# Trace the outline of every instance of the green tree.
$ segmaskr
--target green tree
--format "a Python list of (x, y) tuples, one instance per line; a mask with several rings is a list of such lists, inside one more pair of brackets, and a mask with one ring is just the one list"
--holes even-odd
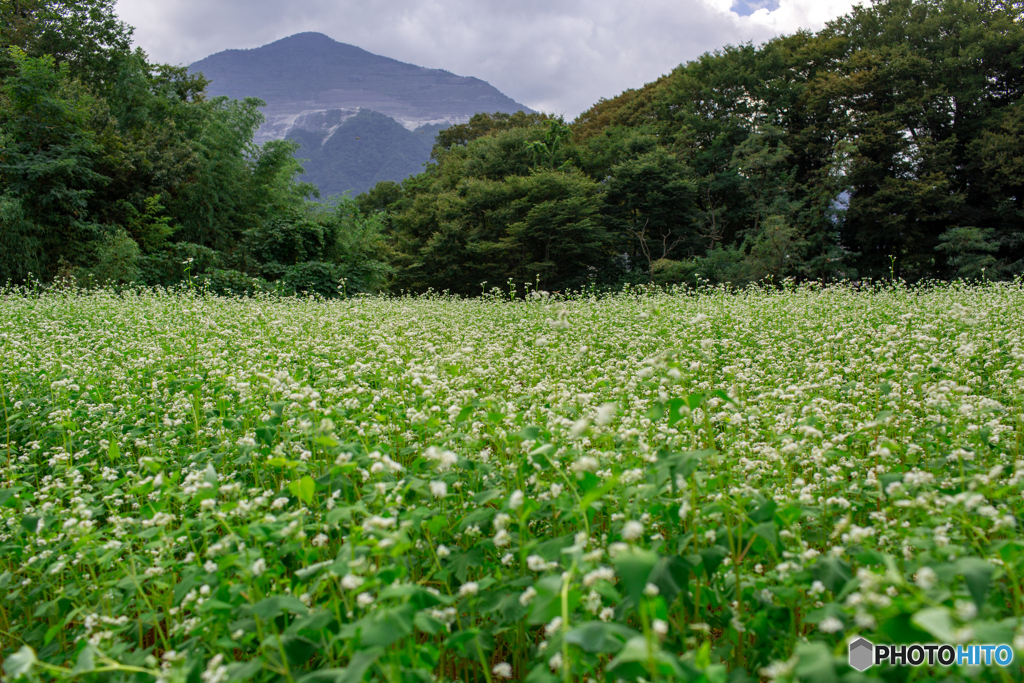
[(94, 132), (87, 127), (90, 110), (96, 107), (96, 101), (85, 89), (69, 80), (67, 67), (56, 68), (52, 57), (31, 58), (18, 48), (11, 48), (10, 55), (18, 70), (6, 80), (0, 92), (0, 143), (0, 182), (3, 210), (0, 214), (0, 239), (6, 245), (0, 266), (0, 279), (24, 279), (29, 271), (40, 277), (49, 278), (56, 274), (59, 262), (65, 261), (72, 265), (83, 264), (90, 253), (90, 243), (103, 236), (103, 229), (89, 213), (90, 197), (108, 180), (95, 170), (102, 152)]
[(51, 56), (57, 65), (66, 65), (70, 75), (102, 91), (114, 81), (123, 61), (131, 55), (131, 43), (132, 29), (117, 17), (114, 8), (115, 0), (5, 0), (0, 6), (0, 42), (4, 55), (0, 60), (0, 78), (13, 74), (19, 68), (9, 57), (9, 47), (17, 47), (32, 57)]
[(605, 213), (609, 228), (620, 236), (621, 242), (634, 262), (642, 263), (648, 274), (654, 262), (671, 256), (690, 255), (700, 247), (699, 236), (694, 227), (696, 194), (693, 182), (686, 177), (689, 170), (664, 148), (658, 148), (612, 167), (606, 180)]

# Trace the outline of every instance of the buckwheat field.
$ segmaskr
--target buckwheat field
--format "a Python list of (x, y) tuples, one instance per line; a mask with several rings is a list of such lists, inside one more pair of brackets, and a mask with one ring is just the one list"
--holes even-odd
[[(196, 293), (0, 292), (0, 652), (6, 679), (218, 683), (249, 680), (312, 683), (467, 681), (696, 681), (1021, 680), (1024, 651), (1024, 456), (1024, 286), (1017, 284), (874, 288), (807, 286), (778, 291), (624, 292), (616, 295), (356, 298), (344, 300), (219, 298)], [(1011, 666), (849, 667), (847, 644), (861, 635), (874, 643), (1009, 643), (1017, 653)]]

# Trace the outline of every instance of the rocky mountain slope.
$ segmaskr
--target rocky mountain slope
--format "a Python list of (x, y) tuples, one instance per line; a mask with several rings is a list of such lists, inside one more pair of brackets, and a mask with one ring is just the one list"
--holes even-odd
[(256, 49), (223, 51), (192, 64), (190, 70), (203, 72), (210, 81), (209, 94), (241, 98), (252, 96), (265, 100), (267, 121), (257, 135), (257, 142), (286, 137), (294, 130), (328, 133), (362, 110), (375, 111), (390, 117), (411, 131), (428, 124), (450, 124), (466, 122), (476, 112), (513, 112), (527, 109), (482, 80), (404, 63), (339, 42), (319, 33), (300, 33)]

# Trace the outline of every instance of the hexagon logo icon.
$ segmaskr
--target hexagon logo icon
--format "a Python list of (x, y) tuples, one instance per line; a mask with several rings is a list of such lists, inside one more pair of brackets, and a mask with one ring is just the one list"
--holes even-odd
[(861, 637), (849, 643), (848, 649), (849, 657), (849, 665), (853, 668), (862, 672), (873, 665), (874, 651), (874, 647), (872, 643), (866, 639)]

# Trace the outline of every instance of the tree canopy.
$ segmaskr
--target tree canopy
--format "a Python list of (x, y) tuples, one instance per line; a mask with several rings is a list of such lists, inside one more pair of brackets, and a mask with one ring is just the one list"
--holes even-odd
[[(351, 199), (314, 203), (315, 186), (295, 181), (302, 168), (294, 156), (298, 143), (277, 140), (257, 147), (252, 137), (263, 120), (260, 101), (205, 97), (206, 80), (182, 67), (152, 64), (142, 50), (131, 50), (131, 29), (115, 16), (113, 0), (15, 0), (1, 5), (0, 80), (0, 281), (73, 277), (80, 281), (173, 285), (187, 276), (199, 276), (223, 292), (310, 291), (336, 296), (339, 282), (348, 277), (348, 291), (376, 291), (386, 285), (389, 272), (380, 219), (363, 215)], [(273, 246), (297, 241), (317, 243), (316, 248), (285, 249)]]
[(150, 63), (144, 52), (131, 49), (131, 29), (115, 16), (112, 0), (10, 0), (0, 9), (0, 281), (60, 278), (167, 285), (198, 275), (220, 292), (315, 291), (433, 290), (473, 295), (483, 286), (527, 281), (550, 290), (643, 283), (751, 282), (793, 279), (960, 278), (1006, 279), (1024, 275), (1024, 27), (1021, 4), (991, 0), (880, 0), (859, 6), (815, 33), (803, 31), (759, 44), (728, 46), (681, 65), (653, 83), (601, 101), (571, 123), (545, 114), (481, 114), (437, 134), (427, 169), (401, 183), (381, 182), (358, 197), (316, 201), (316, 187), (299, 181), (302, 170), (293, 140), (254, 145), (253, 136), (262, 120), (260, 101), (206, 97), (206, 80), (182, 68)]
[[(414, 288), (428, 286), (470, 292), (473, 279), (521, 278), (530, 268), (554, 289), (578, 285), (582, 271), (594, 283), (728, 281), (740, 283), (769, 279), (922, 278), (1010, 278), (1024, 273), (1021, 182), (1024, 40), (1019, 3), (954, 0), (881, 0), (852, 10), (816, 33), (803, 31), (758, 45), (729, 46), (682, 65), (652, 84), (600, 102), (568, 125), (541, 117), (481, 115), (442, 134), (434, 151), (435, 164), (421, 175), (389, 189), (387, 202), (365, 200), (365, 207), (387, 210), (398, 255), (398, 282)], [(519, 189), (555, 174), (582, 193), (593, 213), (578, 239), (589, 248), (559, 256), (560, 261), (516, 261), (490, 246), (522, 239)], [(548, 234), (530, 233), (539, 245), (557, 237), (561, 224), (547, 221)], [(552, 125), (563, 126), (568, 134), (552, 145)], [(552, 200), (529, 194), (538, 204)], [(544, 158), (545, 148), (559, 159)]]

